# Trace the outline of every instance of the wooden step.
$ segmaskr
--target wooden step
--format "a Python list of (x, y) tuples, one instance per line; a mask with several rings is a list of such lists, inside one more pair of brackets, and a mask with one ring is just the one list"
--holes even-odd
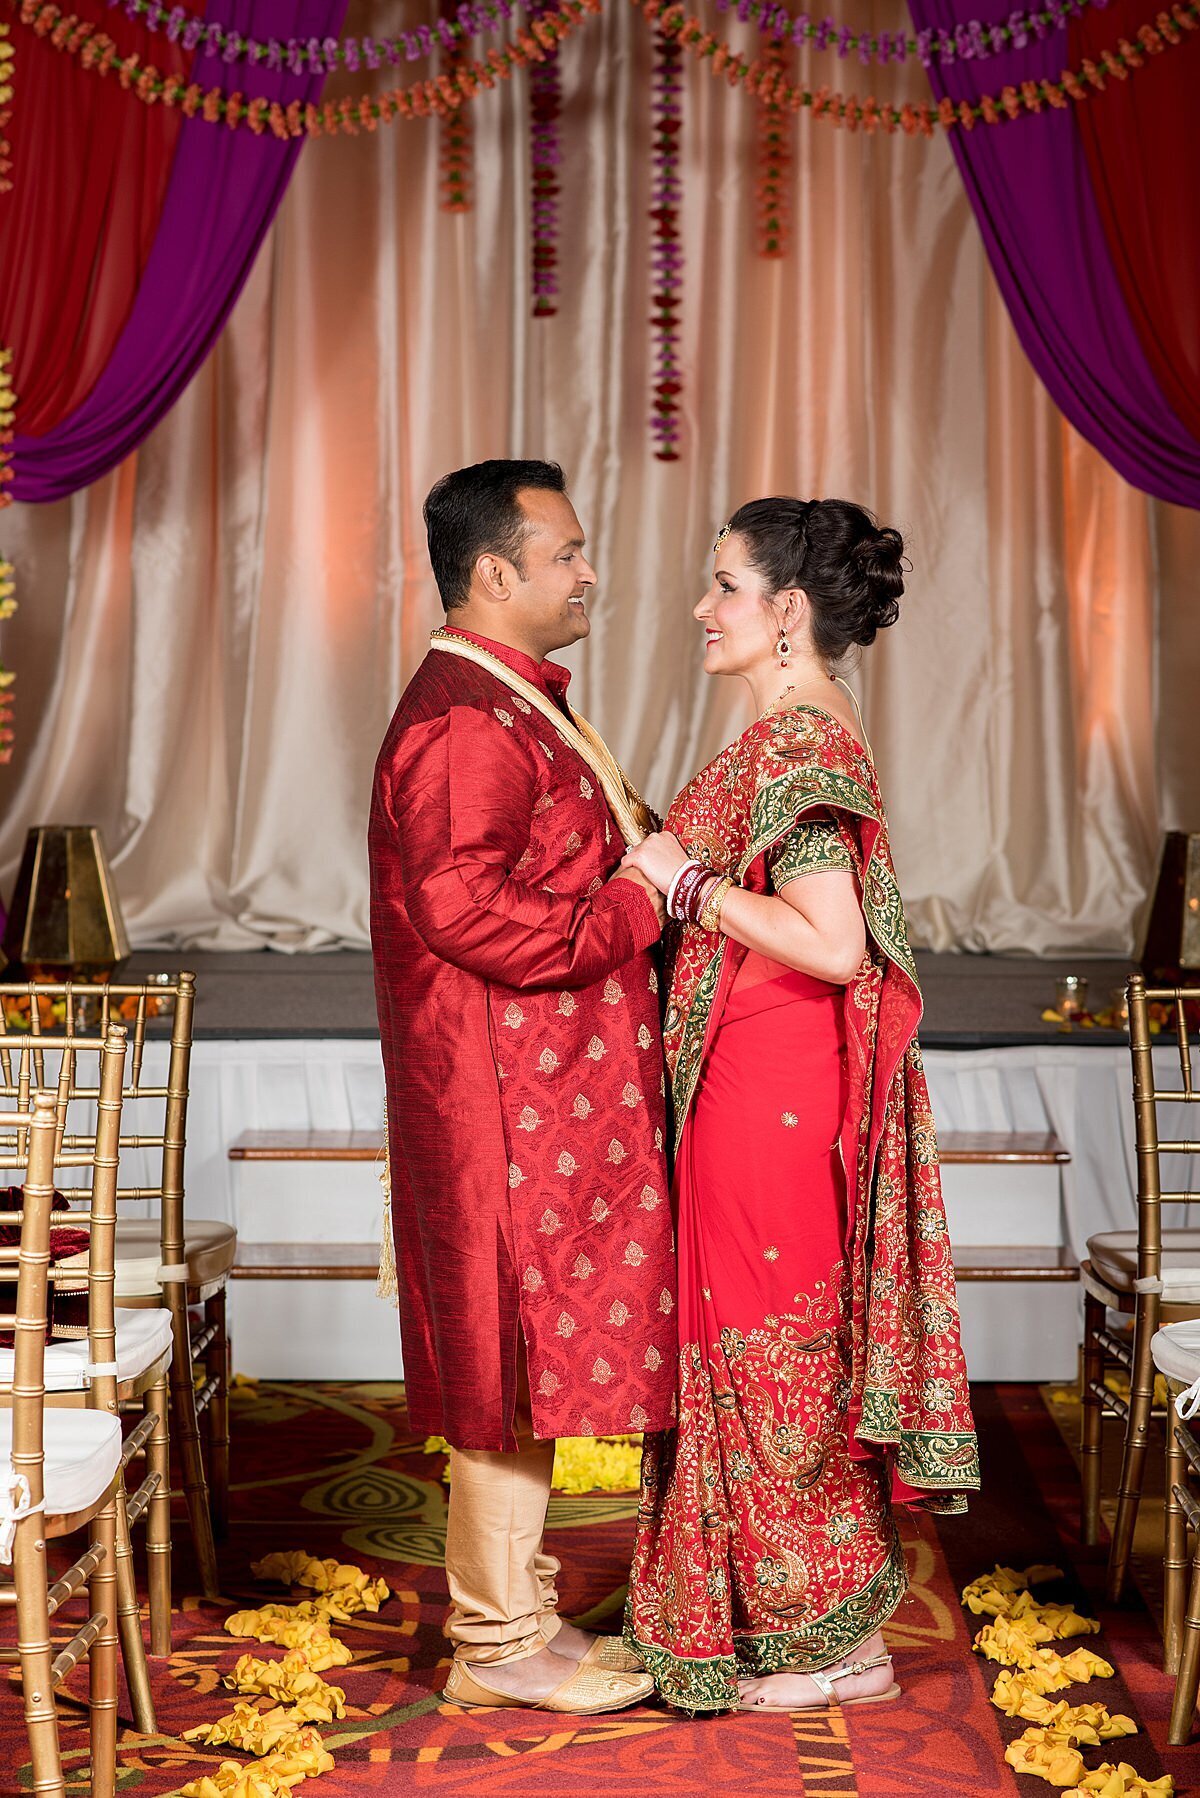
[(952, 1253), (958, 1282), (1079, 1282), (1080, 1267), (1068, 1245), (1031, 1246), (1013, 1245), (989, 1246), (968, 1245), (955, 1248)]
[(339, 1280), (374, 1280), (378, 1275), (379, 1243), (248, 1243), (239, 1239), (237, 1255), (230, 1277), (238, 1279)]
[(967, 1132), (947, 1131), (939, 1134), (939, 1162), (943, 1165), (1061, 1165), (1071, 1162), (1070, 1153), (1052, 1132)]

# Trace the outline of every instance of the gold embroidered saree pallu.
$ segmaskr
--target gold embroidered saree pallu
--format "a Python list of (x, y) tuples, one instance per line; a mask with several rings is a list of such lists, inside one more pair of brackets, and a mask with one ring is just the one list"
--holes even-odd
[(687, 1710), (721, 1710), (737, 1703), (737, 1675), (824, 1668), (856, 1650), (894, 1610), (906, 1583), (890, 1503), (958, 1510), (979, 1479), (931, 1119), (915, 1036), (920, 1004), (872, 761), (832, 716), (803, 707), (758, 722), (685, 788), (666, 821), (691, 853), (762, 893), (824, 868), (856, 873), (870, 942), (859, 975), (844, 992), (800, 975), (734, 987), (744, 951), (690, 926), (673, 945), (665, 1039), (676, 1104), (680, 1346), (678, 1431), (649, 1438), (626, 1631), (667, 1698)]

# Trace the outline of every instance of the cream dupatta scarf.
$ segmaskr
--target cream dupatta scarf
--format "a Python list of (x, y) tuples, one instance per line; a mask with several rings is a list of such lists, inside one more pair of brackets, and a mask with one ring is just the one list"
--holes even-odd
[[(627, 846), (633, 847), (656, 827), (652, 813), (598, 732), (578, 714), (567, 715), (530, 682), (482, 647), (439, 628), (431, 633), (430, 650), (458, 656), (488, 671), (541, 715), (595, 774), (614, 820)], [(399, 1293), (391, 1223), (391, 1185), (386, 1116), (379, 1175), (384, 1198), (377, 1293), (380, 1297), (396, 1301)]]

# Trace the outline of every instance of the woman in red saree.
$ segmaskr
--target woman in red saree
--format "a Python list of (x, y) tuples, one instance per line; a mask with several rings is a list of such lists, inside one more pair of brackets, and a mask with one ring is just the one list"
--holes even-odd
[(660, 832), (626, 857), (661, 889), (678, 921), (664, 1034), (675, 1109), (679, 1287), (678, 1429), (648, 1436), (625, 1636), (671, 1704), (692, 1712), (864, 1702), (897, 1695), (881, 1632), (907, 1585), (892, 1505), (961, 1511), (979, 1478), (932, 1120), (916, 1035), (921, 1005), (875, 769), (850, 694), (831, 674), (847, 652), (895, 621), (902, 586), (902, 540), (849, 502), (767, 499), (740, 508), (717, 540), (713, 583), (695, 611), (706, 632), (705, 671), (744, 677), (753, 693), (757, 719), (681, 792)]

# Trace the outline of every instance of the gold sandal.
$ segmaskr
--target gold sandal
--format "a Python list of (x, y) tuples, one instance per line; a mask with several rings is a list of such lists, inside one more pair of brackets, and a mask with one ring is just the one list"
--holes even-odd
[(520, 1708), (578, 1715), (591, 1715), (620, 1710), (642, 1702), (653, 1695), (655, 1685), (649, 1675), (625, 1671), (615, 1671), (595, 1663), (582, 1662), (544, 1699), (528, 1699), (505, 1693), (488, 1686), (478, 1676), (480, 1670), (456, 1659), (452, 1666), (442, 1695), (448, 1701), (469, 1708)]
[[(835, 1691), (835, 1681), (860, 1674), (890, 1663), (892, 1658), (888, 1653), (865, 1661), (858, 1661), (832, 1671), (807, 1671), (807, 1675), (814, 1683), (825, 1698), (826, 1706), (832, 1708), (844, 1708), (858, 1704), (874, 1704), (894, 1701), (900, 1695), (901, 1687), (894, 1681), (887, 1690), (879, 1694), (840, 1700)], [(788, 1707), (771, 1704), (761, 1696), (750, 1703), (741, 1703), (738, 1708), (743, 1711), (753, 1711), (762, 1709), (794, 1712), (819, 1708), (815, 1706)]]

